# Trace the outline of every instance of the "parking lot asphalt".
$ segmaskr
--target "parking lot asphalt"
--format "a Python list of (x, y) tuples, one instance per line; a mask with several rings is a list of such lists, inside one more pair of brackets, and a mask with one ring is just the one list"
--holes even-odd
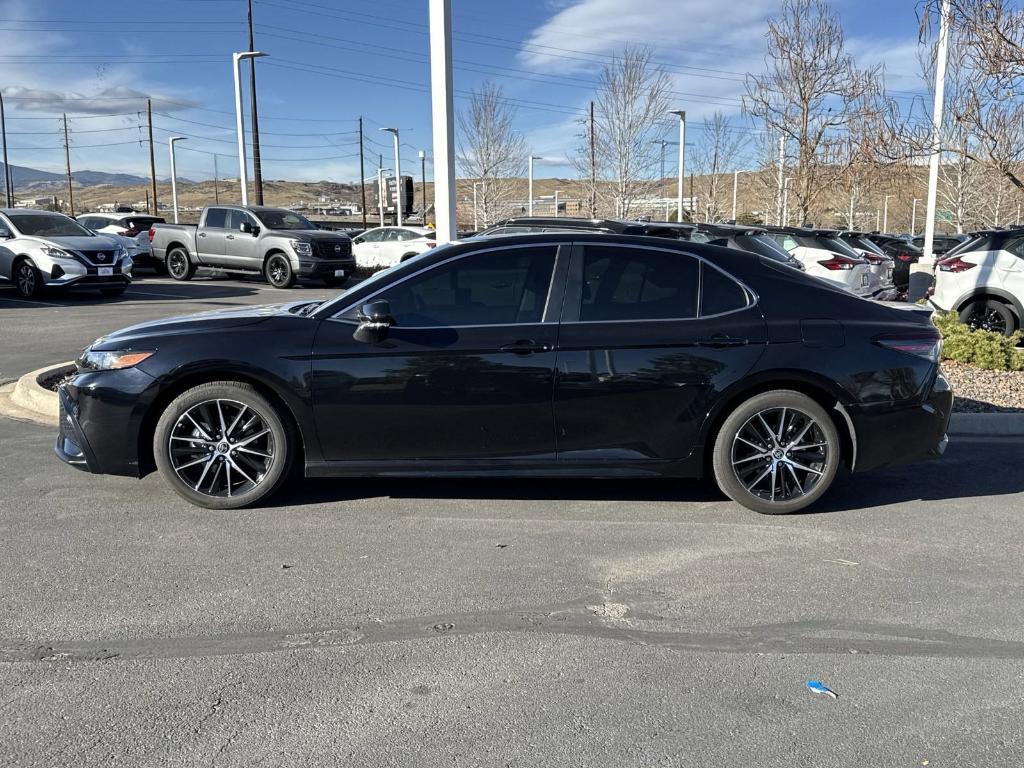
[[(139, 480), (86, 475), (59, 463), (52, 455), (53, 430), (0, 417), (0, 766), (160, 765), (532, 766), (914, 766), (1019, 765), (1024, 759), (1024, 624), (1021, 620), (1024, 508), (1021, 444), (1009, 441), (954, 442), (943, 460), (841, 478), (823, 504), (808, 514), (774, 518), (747, 512), (698, 482), (323, 480), (288, 489), (264, 508), (216, 513), (191, 507), (152, 476)], [(143, 319), (233, 303), (255, 303), (329, 293), (307, 288), (281, 293), (257, 284), (205, 281), (182, 285), (156, 280), (137, 283), (139, 291), (201, 293), (199, 300), (102, 302), (85, 299), (56, 307), (12, 308), (0, 292), (4, 376), (70, 357), (98, 334)], [(808, 691), (806, 681), (817, 679), (838, 693), (837, 701)], [(38, 336), (11, 346), (8, 329)]]

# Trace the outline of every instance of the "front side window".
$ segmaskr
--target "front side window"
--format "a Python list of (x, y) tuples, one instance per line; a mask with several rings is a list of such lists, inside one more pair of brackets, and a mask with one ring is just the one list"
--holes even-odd
[(582, 292), (580, 314), (580, 321), (614, 321), (652, 319), (683, 319), (696, 317), (698, 292), (698, 261), (684, 254), (644, 249), (607, 246), (587, 246), (584, 255)]
[(384, 230), (377, 229), (368, 231), (359, 236), (362, 242), (379, 242), (384, 234)]
[(227, 224), (227, 228), (237, 230), (239, 230), (243, 223), (248, 223), (253, 228), (257, 227), (258, 225), (254, 217), (242, 210), (231, 209), (228, 211)]
[(541, 322), (554, 264), (557, 246), (552, 245), (521, 248), (510, 248), (473, 254), (436, 267), (384, 291), (374, 298), (388, 301), (396, 327), (447, 327), (477, 325), (499, 325), (537, 323)]
[(227, 209), (211, 208), (207, 210), (204, 226), (208, 228), (225, 228), (227, 224)]

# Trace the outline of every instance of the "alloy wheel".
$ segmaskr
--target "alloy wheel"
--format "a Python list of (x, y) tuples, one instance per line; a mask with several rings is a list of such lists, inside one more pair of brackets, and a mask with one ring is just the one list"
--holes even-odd
[(24, 296), (33, 296), (36, 290), (36, 271), (28, 262), (23, 262), (19, 265), (16, 280), (19, 293)]
[(284, 284), (288, 278), (288, 265), (281, 256), (273, 256), (270, 261), (267, 268), (268, 275), (270, 282), (276, 286)]
[(168, 451), (172, 468), (180, 480), (197, 493), (214, 497), (230, 497), (246, 493), (260, 485), (271, 469), (276, 455), (273, 434), (267, 420), (253, 407), (234, 400), (217, 399), (200, 402), (188, 409), (176, 421), (169, 436)]
[(749, 493), (769, 502), (789, 502), (810, 493), (825, 474), (830, 457), (826, 435), (816, 420), (801, 410), (790, 407), (776, 407), (759, 411), (745, 421), (735, 435), (732, 443), (730, 460), (736, 477)]
[(173, 251), (168, 258), (168, 270), (172, 276), (178, 278), (186, 273), (188, 266), (187, 261), (180, 251)]
[(992, 331), (1005, 335), (1007, 328), (1004, 317), (995, 309), (991, 306), (985, 303), (978, 303), (967, 319), (967, 323), (971, 330), (979, 330)]

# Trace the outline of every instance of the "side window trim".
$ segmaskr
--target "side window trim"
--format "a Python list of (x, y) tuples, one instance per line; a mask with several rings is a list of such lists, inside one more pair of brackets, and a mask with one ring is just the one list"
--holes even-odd
[[(557, 317), (548, 318), (549, 311), (554, 305), (553, 292), (558, 281), (559, 266), (563, 261), (563, 250), (568, 249), (569, 243), (548, 242), (497, 246), (455, 255), (404, 276), (400, 279), (386, 284), (364, 297), (346, 306), (326, 319), (330, 321), (352, 324), (356, 324), (355, 320), (343, 316), (370, 301), (376, 296), (409, 280), (456, 261), (488, 252), (552, 246), (556, 248), (555, 260), (544, 310), (540, 324), (553, 324), (559, 322)], [(495, 327), (493, 323), (479, 325), (433, 326), (416, 326), (417, 330), (442, 327), (451, 328)], [(515, 323), (511, 324), (499, 324), (503, 327), (522, 326), (535, 326), (539, 323)]]
[[(587, 245), (608, 246), (608, 242), (586, 241), (573, 242), (572, 258), (564, 296), (561, 323), (566, 324), (648, 323), (672, 323), (689, 322), (724, 316), (748, 310), (759, 302), (759, 296), (741, 280), (700, 256), (691, 252), (646, 245), (626, 244), (622, 247), (684, 255), (697, 261), (698, 265), (697, 315), (693, 317), (669, 318), (645, 318), (618, 320), (580, 320), (582, 297), (584, 250)], [(738, 285), (747, 297), (747, 305), (727, 312), (709, 315), (701, 314), (700, 309), (703, 299), (703, 270), (706, 266), (713, 268)]]

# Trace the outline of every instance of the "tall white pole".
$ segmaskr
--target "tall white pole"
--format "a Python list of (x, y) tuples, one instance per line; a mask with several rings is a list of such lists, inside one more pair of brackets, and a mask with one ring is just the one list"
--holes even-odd
[(779, 151), (777, 181), (778, 186), (777, 199), (777, 222), (781, 227), (783, 214), (783, 199), (785, 152), (785, 135), (779, 137)]
[(554, 195), (554, 217), (558, 218), (559, 214), (559, 190), (555, 190)]
[(882, 228), (882, 232), (888, 232), (888, 202), (892, 194), (884, 196), (884, 204)]
[(175, 136), (169, 138), (168, 143), (169, 147), (172, 199), (173, 215), (175, 224), (179, 223), (179, 211), (177, 198), (176, 181), (175, 146), (176, 141), (184, 140), (186, 138)]
[(400, 159), (400, 137), (398, 128), (382, 128), (379, 130), (393, 134), (393, 140), (395, 167), (396, 189), (396, 226), (402, 226), (402, 217), (403, 211), (402, 200), (404, 188), (401, 172)]
[(385, 206), (386, 190), (384, 172), (391, 169), (379, 168), (377, 172), (378, 193), (379, 205), (378, 204), (379, 212), (380, 226), (385, 226)]
[(456, 237), (454, 121), (452, 59), (451, 0), (429, 0), (429, 28), (434, 174), (435, 240), (439, 246), (450, 242)]
[(473, 227), (475, 232), (479, 229), (478, 218), (478, 182), (473, 182)]
[(266, 56), (267, 54), (257, 51), (233, 52), (233, 72), (235, 99), (236, 127), (240, 173), (239, 178), (241, 193), (241, 204), (244, 206), (248, 204), (246, 147), (242, 106), (240, 60)]
[(678, 168), (677, 209), (677, 222), (683, 222), (683, 216), (684, 181), (685, 177), (685, 128), (686, 114), (685, 110), (676, 110), (671, 113), (678, 116), (679, 120), (679, 145)]
[(534, 209), (534, 192), (533, 188), (534, 164), (535, 157), (531, 155), (528, 160), (528, 215), (533, 217)]
[(792, 177), (785, 177), (783, 184), (783, 214), (780, 226), (788, 226), (789, 214), (788, 201), (789, 183), (792, 179)]
[(734, 171), (734, 177), (732, 201), (732, 214), (731, 218), (734, 223), (737, 218), (737, 202), (738, 180), (738, 171)]
[(919, 199), (915, 198), (912, 201), (912, 208), (911, 231), (911, 235), (916, 237), (916, 209)]
[[(930, 275), (934, 269), (934, 255), (933, 251), (938, 177), (941, 155), (941, 135), (944, 101), (944, 85), (948, 46), (950, 7), (950, 0), (941, 0), (939, 34), (936, 55), (935, 89), (933, 107), (932, 134), (932, 152), (929, 162), (929, 177), (926, 208), (926, 218), (924, 232), (923, 254), (918, 263)], [(911, 300), (916, 300), (917, 296), (911, 296)]]

